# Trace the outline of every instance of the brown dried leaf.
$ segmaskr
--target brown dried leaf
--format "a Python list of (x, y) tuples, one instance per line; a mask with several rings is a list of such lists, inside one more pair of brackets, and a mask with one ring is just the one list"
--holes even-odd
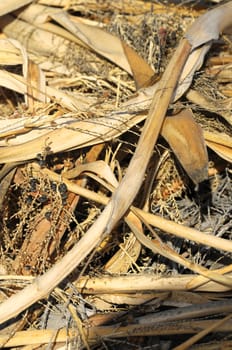
[(136, 85), (137, 89), (138, 89), (145, 85), (153, 75), (155, 73), (154, 72), (151, 67), (147, 64), (145, 60), (141, 57), (130, 47), (124, 42), (122, 40), (122, 45), (128, 61), (130, 65)]
[(208, 160), (207, 151), (202, 131), (200, 126), (193, 119), (191, 110), (186, 109), (173, 116), (166, 117), (163, 126), (161, 134), (166, 140), (169, 144), (180, 162), (187, 173), (194, 183), (198, 184), (200, 182), (208, 178)]

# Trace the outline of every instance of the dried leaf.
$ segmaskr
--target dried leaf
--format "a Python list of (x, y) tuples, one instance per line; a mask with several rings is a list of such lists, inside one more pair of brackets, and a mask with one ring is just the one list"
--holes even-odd
[(17, 39), (21, 44), (25, 46), (29, 52), (42, 55), (46, 57), (55, 56), (61, 58), (65, 57), (68, 41), (65, 41), (65, 38), (48, 31), (42, 27), (37, 27), (31, 24), (19, 19), (16, 20), (13, 16), (7, 15), (2, 17), (0, 24), (2, 30), (5, 34), (11, 38)]
[(204, 137), (206, 141), (207, 146), (209, 147), (222, 158), (229, 162), (232, 162), (232, 139), (229, 135), (222, 133), (213, 133), (208, 131), (204, 131)]
[(208, 159), (206, 146), (204, 140), (203, 133), (200, 126), (195, 122), (192, 116), (192, 112), (186, 109), (175, 115), (167, 117), (165, 119), (161, 133), (171, 147), (178, 159), (189, 176), (193, 181), (193, 182), (197, 184), (204, 180), (208, 178)]
[(100, 28), (91, 26), (83, 23), (81, 21), (77, 22), (77, 19), (75, 22), (71, 20), (66, 12), (49, 7), (45, 7), (37, 4), (33, 4), (26, 9), (25, 12), (20, 14), (20, 18), (26, 20), (30, 23), (33, 23), (34, 27), (38, 26), (52, 19), (59, 24), (68, 31), (73, 34), (86, 45), (101, 55), (114, 62), (130, 74), (132, 74), (131, 69), (123, 50), (122, 44), (120, 39), (115, 36), (111, 34), (106, 32)]
[(206, 141), (207, 146), (209, 147), (222, 158), (229, 162), (232, 162), (232, 147), (223, 146), (223, 145), (210, 141)]
[(227, 31), (232, 25), (232, 2), (230, 1), (225, 4), (211, 10), (207, 12), (194, 21), (192, 25), (188, 30), (185, 36), (191, 44), (193, 50), (211, 41), (216, 40), (219, 38), (220, 33)]
[(83, 23), (83, 20), (69, 16), (66, 12), (59, 9), (44, 6), (37, 4), (32, 4), (19, 14), (19, 18), (40, 28), (47, 29), (55, 34), (60, 35), (72, 40), (74, 39), (57, 26), (50, 24), (51, 18), (72, 34), (74, 34), (74, 37), (79, 39), (77, 43), (83, 42), (84, 44), (103, 56), (107, 58), (125, 70), (129, 73), (134, 75), (139, 87), (141, 86), (153, 75), (153, 71), (147, 63), (131, 48), (125, 43), (118, 38), (106, 32), (95, 25), (90, 25)]
[(0, 42), (0, 65), (12, 65), (23, 64), (23, 60), (22, 53), (20, 49), (16, 47), (15, 42), (13, 39), (1, 39)]
[(126, 44), (127, 43), (122, 42), (122, 45), (128, 61), (130, 65), (136, 85), (137, 89), (138, 89), (145, 85), (153, 75), (155, 73), (154, 72), (150, 66), (130, 47)]
[(9, 0), (5, 1), (2, 1), (0, 4), (0, 16), (2, 16), (6, 14), (24, 6), (27, 5), (33, 1), (34, 0)]
[[(135, 197), (141, 185), (148, 162), (155, 143), (159, 134), (166, 112), (179, 78), (182, 69), (191, 50), (191, 44), (185, 39), (183, 39), (168, 66), (161, 80), (158, 84), (158, 88), (153, 100), (152, 105), (135, 153), (129, 166), (128, 171), (125, 176), (120, 185), (116, 190), (108, 204), (89, 230), (85, 234), (79, 242), (59, 261), (49, 270), (41, 276), (37, 277), (33, 283), (9, 298), (0, 305), (0, 322), (3, 322), (17, 315), (31, 305), (44, 297), (54, 289), (70, 272), (74, 270), (99, 243), (103, 238), (110, 233), (112, 229), (125, 213)], [(224, 279), (207, 270), (207, 278), (216, 277), (220, 281), (226, 280), (231, 283), (228, 276), (224, 276)], [(231, 11), (226, 10), (225, 16), (231, 20)], [(133, 178), (133, 182), (136, 174), (136, 184), (130, 189)], [(208, 13), (209, 21), (213, 18), (212, 14), (213, 10)], [(211, 40), (214, 38), (206, 36), (207, 41)], [(197, 40), (198, 33), (193, 33)], [(226, 311), (228, 311), (228, 305), (226, 304)], [(232, 2), (227, 3), (232, 7)], [(125, 199), (125, 193), (129, 197)], [(222, 23), (225, 18), (221, 18)], [(212, 21), (211, 27), (215, 23)], [(141, 173), (137, 171), (141, 168)], [(194, 39), (192, 45), (196, 48), (194, 45)], [(220, 313), (222, 308), (220, 304)], [(215, 26), (218, 27), (218, 22)], [(202, 28), (207, 31), (207, 28)]]
[(209, 50), (211, 46), (211, 42), (202, 46), (196, 48), (196, 49), (191, 52), (185, 65), (182, 72), (181, 77), (180, 77), (178, 86), (173, 96), (173, 101), (177, 100), (187, 91), (191, 84), (195, 71), (197, 71), (202, 65), (206, 54)]
[(191, 84), (194, 72), (201, 67), (205, 56), (212, 44), (213, 40), (218, 39), (220, 33), (232, 26), (232, 1), (225, 4), (206, 13), (198, 18), (188, 30), (185, 36), (188, 40), (192, 47), (192, 51), (186, 63), (179, 81), (179, 84), (176, 91), (174, 95), (174, 101), (181, 97)]
[[(167, 67), (162, 77), (158, 83), (157, 89), (154, 94), (152, 103), (137, 146), (126, 173), (119, 186), (114, 193), (112, 197), (112, 210), (111, 215), (105, 231), (110, 232), (118, 220), (123, 216), (135, 197), (140, 187), (143, 180), (147, 165), (160, 132), (167, 110), (180, 75), (191, 48), (186, 39), (183, 39), (177, 49)], [(125, 197), (125, 192), (128, 195)]]
[[(36, 156), (44, 147), (48, 143), (50, 144), (51, 152), (55, 153), (66, 150), (93, 145), (105, 141), (109, 140), (127, 131), (131, 127), (130, 123), (122, 123), (122, 119), (120, 114), (113, 114), (114, 118), (105, 117), (75, 121), (75, 117), (63, 116), (57, 120), (51, 116), (35, 117), (35, 128), (32, 127), (34, 123), (31, 123), (31, 132), (29, 133), (30, 129), (24, 125), (26, 121), (21, 122), (22, 125), (22, 129), (18, 128), (19, 132), (23, 133), (23, 138), (25, 142), (20, 144), (2, 148), (0, 156), (0, 163), (6, 163), (35, 158)], [(12, 139), (4, 139), (2, 143), (6, 144), (14, 140), (14, 132), (8, 131), (12, 137)], [(138, 115), (133, 117), (133, 122), (139, 122), (142, 117)], [(40, 128), (36, 125), (36, 121), (40, 121)], [(129, 122), (130, 115), (131, 114), (127, 114)], [(57, 124), (53, 126), (52, 121), (53, 121)], [(45, 127), (45, 133), (43, 129), (43, 124)], [(27, 141), (26, 138), (27, 134), (29, 136)], [(4, 132), (2, 136), (7, 136)]]

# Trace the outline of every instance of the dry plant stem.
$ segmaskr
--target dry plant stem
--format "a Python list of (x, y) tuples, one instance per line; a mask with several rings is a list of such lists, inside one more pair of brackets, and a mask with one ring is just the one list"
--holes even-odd
[[(48, 271), (43, 275), (35, 279), (33, 283), (18, 293), (12, 296), (0, 305), (0, 323), (4, 322), (17, 315), (31, 305), (41, 299), (47, 296), (57, 285), (77, 267), (80, 263), (100, 242), (104, 236), (110, 233), (112, 229), (128, 208), (135, 197), (142, 182), (147, 165), (160, 131), (166, 112), (179, 78), (180, 74), (190, 52), (191, 46), (187, 39), (183, 39), (173, 56), (159, 84), (159, 87), (156, 92), (137, 148), (124, 179), (113, 195), (111, 200), (102, 213), (85, 235), (63, 259), (57, 263)], [(134, 174), (138, 174), (138, 178), (134, 179)], [(125, 193), (127, 193), (127, 200), (125, 203)], [(134, 186), (130, 185), (133, 178)]]
[(52, 171), (46, 168), (45, 169), (41, 169), (39, 165), (36, 163), (32, 163), (31, 165), (33, 170), (33, 174), (35, 177), (38, 176), (38, 172), (43, 174), (49, 178), (51, 180), (57, 182), (61, 182), (65, 183), (69, 191), (75, 193), (92, 201), (106, 205), (107, 204), (109, 200), (106, 196), (102, 195), (99, 195), (99, 194), (82, 187), (75, 183), (62, 177), (62, 175), (59, 175)]
[[(191, 240), (197, 243), (205, 245), (221, 250), (232, 252), (232, 242), (222, 238), (213, 236), (199, 231), (195, 229), (184, 226), (171, 221), (154, 214), (148, 213), (138, 208), (131, 206), (131, 211), (142, 219), (151, 225), (156, 227), (164, 231), (172, 234), (178, 237)], [(101, 204), (105, 205), (109, 202), (109, 198), (91, 191), (75, 184), (73, 182), (63, 178), (59, 175), (48, 169), (41, 169), (37, 163), (32, 163), (32, 168), (37, 172), (41, 172), (49, 177), (49, 179), (56, 182), (63, 181), (67, 186), (68, 190), (72, 192)], [(35, 178), (37, 173), (34, 173)]]
[(230, 314), (224, 318), (219, 320), (219, 321), (214, 322), (208, 327), (195, 335), (183, 343), (179, 346), (176, 347), (172, 350), (185, 350), (189, 349), (190, 346), (194, 344), (208, 334), (217, 328), (222, 325), (229, 320), (232, 316), (232, 314)]
[[(232, 304), (230, 299), (225, 300), (215, 301), (191, 306), (181, 307), (176, 309), (158, 312), (135, 318), (134, 323), (124, 327), (119, 324), (111, 326), (89, 327), (89, 323), (86, 330), (83, 326), (83, 332), (85, 332), (88, 342), (97, 341), (98, 337), (109, 336), (118, 337), (132, 335), (178, 334), (193, 333), (211, 328), (211, 332), (216, 328), (212, 326), (212, 322), (216, 322), (219, 320), (196, 321), (192, 321), (191, 318), (204, 317), (231, 312), (232, 308)], [(10, 339), (7, 346), (13, 346), (26, 344), (45, 343), (52, 339), (50, 331), (46, 329), (41, 331), (35, 331), (17, 332), (15, 336)], [(231, 332), (232, 322), (227, 320), (226, 324), (217, 325), (217, 331)], [(57, 332), (56, 341), (64, 341), (64, 338), (60, 339), (61, 334), (64, 334), (62, 330)], [(71, 337), (77, 333), (70, 330), (66, 339)], [(0, 341), (2, 342), (8, 339), (4, 335), (0, 337)], [(182, 326), (175, 327), (179, 320), (182, 322)], [(49, 333), (50, 338), (47, 337)], [(44, 335), (43, 339), (40, 337)], [(200, 322), (197, 324), (194, 322)], [(168, 322), (173, 322), (169, 324)]]
[[(191, 290), (195, 290), (199, 288), (199, 287), (201, 288), (211, 280), (202, 276), (198, 275), (191, 279), (187, 285), (187, 289)], [(213, 271), (222, 275), (225, 274), (232, 276), (231, 275), (232, 269), (232, 265), (228, 265), (221, 268), (220, 269), (212, 270)]]
[[(111, 326), (102, 326), (88, 327), (88, 329), (83, 328), (83, 330), (86, 334), (89, 344), (99, 342), (99, 338), (108, 337), (116, 338), (120, 337), (137, 336), (166, 335), (189, 334), (193, 334), (201, 330), (204, 330), (212, 325), (212, 322), (216, 322), (218, 320), (188, 320), (172, 322), (162, 321), (164, 322), (155, 322), (155, 315), (153, 315), (153, 321), (149, 320), (149, 324), (131, 324), (124, 326), (119, 325), (119, 324)], [(69, 341), (76, 336), (76, 329), (69, 329), (67, 335), (67, 329), (63, 328), (57, 331), (55, 330), (30, 330), (17, 332), (4, 346), (6, 348), (15, 347), (32, 344), (49, 344), (54, 337), (56, 331), (57, 332), (55, 340), (56, 344)], [(226, 323), (218, 327), (217, 332), (231, 332), (232, 322), (228, 320)], [(7, 335), (0, 335), (0, 344), (7, 341)], [(35, 348), (33, 346), (30, 350)]]
[(16, 333), (6, 344), (4, 344), (5, 342), (9, 336), (9, 335), (0, 336), (0, 347), (3, 343), (4, 345), (4, 348), (7, 347), (17, 346), (37, 344), (50, 343), (51, 339), (56, 335), (56, 342), (66, 342), (67, 340), (71, 340), (73, 335), (75, 331), (69, 330), (65, 328), (64, 328), (57, 331), (58, 330), (53, 330), (31, 331), (21, 331)]
[(131, 204), (139, 189), (143, 180), (147, 165), (151, 156), (162, 126), (167, 110), (180, 75), (184, 65), (191, 50), (191, 46), (187, 40), (183, 39), (179, 45), (164, 73), (158, 85), (158, 87), (154, 95), (148, 115), (134, 155), (130, 163), (126, 173), (119, 186), (112, 196), (111, 204), (112, 208), (111, 216), (104, 233), (109, 234), (115, 225), (125, 213)]
[[(149, 240), (143, 233), (140, 228), (135, 226), (133, 222), (134, 220), (133, 215), (133, 210), (136, 211), (134, 207), (130, 213), (125, 217), (125, 220), (131, 228), (134, 233), (136, 237), (142, 244), (150, 249), (154, 252), (162, 255), (171, 260), (173, 260), (194, 271), (202, 275), (203, 276), (213, 280), (224, 285), (231, 286), (232, 281), (230, 277), (225, 276), (221, 276), (221, 274), (214, 271), (209, 271), (206, 269), (185, 259), (179, 255), (174, 251), (158, 240), (156, 243)], [(55, 174), (47, 169), (45, 169), (42, 171), (49, 175), (53, 175), (52, 180), (58, 180), (59, 176)], [(139, 215), (138, 211), (137, 210), (137, 214), (138, 218), (147, 223), (146, 219), (143, 215)], [(186, 238), (186, 232), (183, 237)], [(105, 197), (104, 201), (107, 202), (107, 200)], [(142, 210), (141, 213), (145, 213)], [(36, 164), (33, 166), (36, 167)], [(37, 167), (38, 169), (38, 164)]]
[(232, 242), (222, 238), (219, 242), (219, 237), (212, 236), (196, 230), (176, 223), (153, 214), (145, 212), (138, 208), (131, 206), (131, 210), (140, 217), (147, 221), (151, 225), (157, 227), (160, 229), (175, 235), (182, 238), (192, 240), (197, 243), (199, 243), (207, 246), (208, 245), (217, 249), (223, 250), (227, 251), (232, 252)]
[[(201, 274), (209, 279), (213, 279), (218, 282), (225, 283), (223, 284), (231, 286), (231, 279), (227, 277), (221, 277), (218, 273), (222, 274), (230, 272), (228, 271), (209, 271), (205, 269), (201, 268), (195, 264), (190, 264), (188, 260), (184, 259), (178, 255), (174, 252), (167, 249), (168, 248), (164, 249), (165, 245), (158, 246), (144, 236), (142, 232), (140, 234), (139, 230), (134, 229), (134, 233), (138, 232), (137, 238), (146, 246), (152, 250), (161, 254), (172, 260), (178, 260), (178, 262), (188, 267), (194, 271)], [(40, 171), (47, 174), (52, 180), (59, 181), (59, 175), (58, 175), (47, 169), (43, 169)], [(132, 218), (132, 213), (129, 213), (125, 220), (131, 222)], [(195, 240), (196, 233), (194, 229), (191, 238)], [(146, 217), (139, 215), (137, 211), (139, 218), (146, 221)], [(104, 197), (102, 199), (104, 204), (109, 200)], [(200, 283), (200, 285), (207, 282), (207, 280), (203, 280), (197, 283)], [(210, 236), (208, 236), (208, 242), (204, 241), (204, 244), (209, 243)], [(185, 231), (182, 237), (186, 239), (186, 233)], [(165, 220), (164, 221), (164, 226), (163, 228), (166, 232)], [(38, 165), (34, 164), (34, 168), (38, 169)], [(80, 187), (76, 186), (77, 194)], [(176, 224), (177, 228), (177, 232), (179, 227), (180, 229), (180, 225)], [(224, 248), (227, 244), (227, 241), (224, 242)], [(163, 219), (158, 217), (158, 222)], [(75, 190), (75, 186), (72, 186), (72, 190)], [(69, 190), (69, 183), (66, 183)], [(136, 207), (131, 209), (136, 211)], [(143, 210), (140, 212), (144, 214)], [(152, 215), (151, 213), (151, 217), (155, 217)], [(190, 282), (191, 285), (191, 281)]]
[[(118, 276), (100, 277), (101, 278), (84, 276), (80, 278), (80, 280), (75, 283), (75, 287), (80, 291), (86, 294), (110, 294), (129, 293), (153, 291), (187, 291), (192, 290), (200, 292), (222, 292), (231, 290), (231, 288), (208, 280), (207, 278), (200, 276), (205, 283), (201, 283), (200, 285), (193, 288), (188, 287), (195, 278), (194, 275), (165, 276), (152, 276), (144, 274), (139, 274), (137, 275)], [(217, 269), (216, 272), (220, 273)]]
[[(207, 303), (182, 307), (165, 311), (155, 312), (155, 322), (159, 323), (160, 322), (169, 322), (194, 318), (199, 317), (203, 317), (213, 315), (226, 313), (231, 312), (232, 308), (232, 299), (226, 299), (224, 300), (207, 302)], [(147, 314), (147, 315), (136, 318), (135, 317), (135, 321), (140, 324), (148, 324), (154, 320), (154, 314)]]
[[(125, 220), (135, 235), (138, 240), (145, 246), (155, 253), (155, 254), (159, 254), (165, 257), (170, 260), (174, 261), (179, 264), (180, 264), (203, 276), (211, 279), (216, 282), (221, 283), (229, 287), (232, 287), (232, 277), (223, 276), (214, 271), (212, 271), (191, 261), (190, 261), (179, 254), (174, 250), (164, 243), (157, 236), (155, 240), (149, 239), (132, 223), (128, 215)], [(150, 231), (153, 233), (152, 227), (149, 227)], [(145, 222), (146, 226), (148, 224)]]

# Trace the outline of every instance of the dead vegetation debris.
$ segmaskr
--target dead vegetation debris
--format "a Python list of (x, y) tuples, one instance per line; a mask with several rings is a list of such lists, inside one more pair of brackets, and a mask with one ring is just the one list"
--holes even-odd
[[(232, 168), (232, 103), (231, 99), (232, 57), (231, 32), (232, 2), (198, 1), (172, 3), (134, 0), (115, 1), (41, 0), (9, 0), (6, 6), (0, 5), (1, 24), (0, 55), (0, 104), (1, 108), (0, 127), (0, 187), (1, 244), (0, 263), (0, 348), (21, 349), (126, 349), (218, 349), (231, 347), (232, 311), (231, 293), (232, 239)], [(208, 31), (208, 17), (218, 21), (220, 25)]]

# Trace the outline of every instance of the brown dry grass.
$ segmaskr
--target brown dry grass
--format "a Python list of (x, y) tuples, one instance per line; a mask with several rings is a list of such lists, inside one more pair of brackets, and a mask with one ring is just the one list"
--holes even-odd
[[(144, 159), (150, 159), (144, 175), (142, 168), (134, 169), (130, 177), (130, 187), (127, 182), (123, 194), (125, 201), (140, 175), (141, 183), (131, 206), (123, 212), (125, 203), (115, 193), (117, 187), (122, 184), (134, 154), (138, 151), (138, 144), (150, 106), (149, 101), (137, 114), (127, 102), (134, 96), (142, 78), (133, 72), (136, 79), (132, 78), (129, 65), (111, 46), (106, 54), (99, 39), (92, 40), (90, 47), (61, 25), (62, 18), (55, 14), (52, 22), (38, 22), (36, 31), (32, 16), (17, 11), (4, 16), (1, 26), (3, 42), (0, 54), (2, 71), (0, 137), (2, 167), (0, 171), (1, 187), (0, 203), (1, 209), (0, 298), (2, 304), (0, 342), (2, 348), (23, 349), (114, 349), (118, 348), (133, 349), (141, 348), (180, 349), (194, 348), (217, 349), (231, 346), (231, 292), (232, 212), (231, 161), (232, 157), (231, 82), (232, 36), (224, 34), (214, 43), (200, 71), (196, 73), (188, 93), (169, 105), (169, 112), (191, 108), (195, 119), (202, 127), (205, 140), (208, 146), (208, 179), (196, 186), (183, 169), (180, 162), (163, 137), (159, 137), (150, 155), (143, 152)], [(177, 45), (191, 22), (215, 3), (192, 3), (173, 5), (139, 1), (108, 2), (86, 1), (40, 1), (36, 2), (44, 7), (44, 13), (52, 4), (70, 15), (73, 22), (95, 25), (116, 36), (132, 47), (148, 64), (144, 69), (148, 77), (153, 69), (153, 81), (159, 80), (173, 56)], [(119, 216), (114, 226), (110, 220), (102, 234), (94, 235), (99, 228), (104, 207), (109, 218)], [(16, 39), (22, 44), (7, 42), (8, 37)], [(13, 3), (9, 2), (7, 12), (15, 10)], [(113, 197), (117, 209), (109, 206)], [(13, 294), (19, 299), (12, 299), (12, 313), (9, 307)], [(10, 16), (20, 19), (15, 24)], [(27, 61), (28, 72), (23, 76)], [(9, 81), (15, 86), (10, 91)], [(15, 124), (6, 124), (13, 119)], [(183, 151), (190, 154), (192, 149)], [(36, 43), (35, 31), (39, 39)]]

